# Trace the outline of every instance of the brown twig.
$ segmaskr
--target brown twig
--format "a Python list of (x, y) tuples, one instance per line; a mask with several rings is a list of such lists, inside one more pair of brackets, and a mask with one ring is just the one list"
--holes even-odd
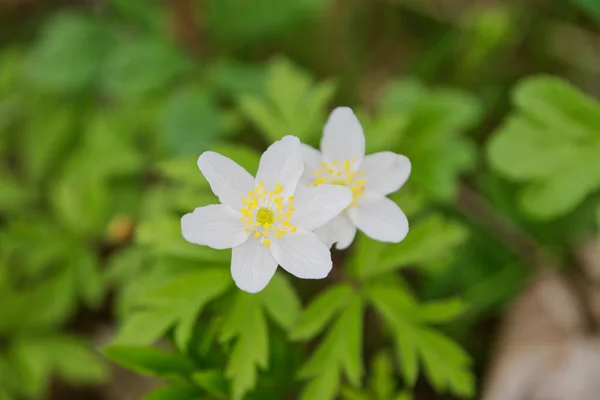
[(455, 206), (457, 210), (470, 220), (483, 228), (499, 242), (528, 265), (537, 269), (542, 268), (555, 267), (560, 265), (560, 261), (550, 253), (530, 235), (511, 220), (497, 211), (487, 200), (466, 185), (461, 185)]
[[(563, 263), (555, 256), (549, 252), (530, 235), (508, 218), (500, 213), (485, 199), (466, 185), (462, 185), (455, 205), (457, 209), (470, 220), (483, 228), (527, 265), (533, 268), (541, 275), (557, 269)], [(573, 248), (579, 270), (571, 273), (567, 281), (577, 300), (588, 332), (598, 332), (598, 325), (596, 316), (600, 311), (596, 312), (590, 304), (590, 280), (598, 279), (600, 275), (600, 247), (594, 240), (594, 244), (587, 242), (582, 245)]]
[(192, 0), (168, 0), (171, 28), (175, 39), (186, 51), (195, 56), (201, 56), (206, 54), (206, 44), (203, 40), (200, 22), (198, 17), (199, 13), (197, 8)]

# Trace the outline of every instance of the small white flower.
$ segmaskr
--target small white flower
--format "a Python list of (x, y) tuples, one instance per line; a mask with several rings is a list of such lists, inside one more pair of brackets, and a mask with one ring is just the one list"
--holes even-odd
[(256, 178), (252, 177), (246, 170), (230, 159), (213, 152), (205, 152), (198, 158), (198, 166), (222, 204), (201, 207), (182, 217), (181, 223), (183, 237), (189, 242), (218, 249), (232, 248), (231, 272), (234, 280), (239, 288), (251, 293), (259, 292), (267, 285), (279, 265), (291, 274), (303, 279), (320, 279), (327, 276), (332, 267), (330, 250), (319, 239), (313, 231), (334, 218), (353, 201), (349, 188), (333, 185), (306, 188), (301, 185), (297, 187), (304, 168), (298, 137), (287, 136), (269, 147), (261, 158)]
[(386, 151), (365, 156), (365, 136), (358, 120), (351, 109), (346, 107), (340, 107), (333, 110), (325, 127), (323, 136), (320, 143), (321, 153), (310, 146), (302, 144), (302, 152), (305, 164), (303, 179), (310, 186), (318, 187), (323, 184), (341, 185), (351, 189), (354, 201), (339, 216), (315, 232), (329, 247), (335, 242), (338, 249), (345, 249), (353, 242), (357, 228), (375, 240), (397, 243), (406, 237), (409, 227), (407, 218), (397, 205), (385, 196), (400, 189), (410, 175), (411, 165), (407, 157)]

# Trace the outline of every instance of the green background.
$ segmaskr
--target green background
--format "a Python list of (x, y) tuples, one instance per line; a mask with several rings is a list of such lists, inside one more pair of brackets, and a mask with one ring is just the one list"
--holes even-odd
[[(600, 37), (600, 3), (592, 0), (547, 1), (323, 0), (91, 0), (87, 1), (11, 0), (0, 2), (0, 400), (73, 399), (111, 399), (105, 389), (118, 382), (112, 361), (140, 374), (157, 377), (164, 386), (142, 396), (147, 400), (190, 399), (414, 400), (478, 398), (506, 307), (539, 270), (557, 270), (568, 276), (581, 268), (574, 260), (578, 243), (595, 238), (600, 220), (600, 102), (600, 54), (594, 44)], [(216, 201), (195, 164), (200, 153), (209, 149), (224, 154), (254, 173), (261, 153), (272, 142), (290, 133), (315, 146), (330, 110), (341, 105), (353, 107), (365, 129), (368, 153), (390, 150), (410, 157), (413, 170), (407, 185), (391, 197), (408, 215), (411, 227), (407, 240), (397, 245), (376, 243), (360, 234), (350, 250), (333, 253), (334, 271), (323, 281), (301, 281), (280, 270), (266, 290), (255, 296), (236, 290), (229, 272), (230, 253), (187, 244), (181, 237), (179, 219), (185, 213)]]

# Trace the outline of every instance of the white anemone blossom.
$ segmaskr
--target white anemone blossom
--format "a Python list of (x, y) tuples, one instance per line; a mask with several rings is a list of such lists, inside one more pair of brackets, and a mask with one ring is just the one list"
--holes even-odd
[(396, 243), (401, 241), (406, 237), (409, 227), (407, 218), (397, 205), (385, 196), (400, 189), (410, 175), (411, 165), (407, 157), (387, 151), (380, 152), (365, 156), (365, 136), (358, 120), (351, 109), (346, 107), (339, 107), (333, 110), (325, 126), (320, 144), (320, 151), (303, 144), (302, 151), (305, 164), (303, 179), (310, 186), (318, 187), (324, 184), (333, 184), (350, 188), (353, 195), (353, 201), (339, 216), (314, 232), (330, 247), (335, 242), (337, 250), (347, 248), (354, 240), (357, 228), (373, 239), (380, 241)]
[(230, 159), (214, 152), (205, 152), (198, 158), (198, 166), (222, 204), (201, 207), (181, 217), (182, 236), (189, 242), (217, 249), (232, 248), (231, 272), (236, 285), (242, 290), (252, 293), (260, 292), (274, 275), (278, 265), (295, 276), (306, 279), (321, 279), (327, 276), (333, 266), (329, 248), (312, 232), (334, 218), (353, 201), (351, 191), (343, 186), (329, 185), (308, 188), (298, 184), (304, 168), (299, 139), (293, 136), (288, 136), (272, 144), (261, 157), (256, 179), (242, 167)]

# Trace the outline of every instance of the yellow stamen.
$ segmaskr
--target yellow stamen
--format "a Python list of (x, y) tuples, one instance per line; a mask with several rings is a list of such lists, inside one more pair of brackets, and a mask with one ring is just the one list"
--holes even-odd
[[(292, 203), (294, 196), (288, 196), (285, 212), (283, 211), (285, 198), (281, 194), (285, 189), (279, 184), (275, 184), (275, 190), (269, 191), (264, 188), (263, 182), (259, 182), (257, 186), (252, 190), (248, 192), (248, 196), (242, 199), (242, 203), (246, 206), (240, 209), (240, 212), (243, 216), (239, 219), (245, 223), (245, 231), (251, 232), (253, 237), (260, 240), (265, 246), (270, 246), (271, 242), (268, 235), (272, 231), (275, 238), (279, 238), (291, 232), (295, 232), (296, 228), (289, 221), (294, 210)], [(319, 178), (324, 182), (323, 178)]]

